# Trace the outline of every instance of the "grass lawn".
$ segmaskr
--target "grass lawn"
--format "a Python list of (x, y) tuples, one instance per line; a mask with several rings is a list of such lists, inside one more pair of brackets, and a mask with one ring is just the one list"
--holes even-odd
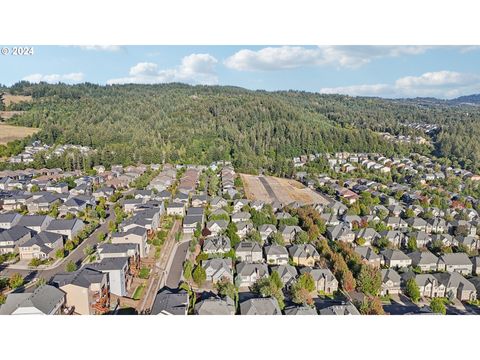
[(142, 267), (139, 273), (139, 278), (144, 279), (148, 279), (150, 274), (150, 269), (146, 267)]
[(141, 285), (137, 287), (133, 295), (133, 299), (136, 300), (140, 300), (141, 296), (142, 297), (145, 286), (143, 285)]
[(40, 129), (5, 124), (6, 123), (0, 123), (0, 144), (4, 145), (15, 140), (18, 140), (31, 135), (37, 133)]

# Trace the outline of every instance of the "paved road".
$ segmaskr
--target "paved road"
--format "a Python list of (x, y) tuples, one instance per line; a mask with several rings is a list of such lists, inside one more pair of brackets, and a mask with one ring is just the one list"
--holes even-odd
[(267, 180), (263, 176), (259, 176), (258, 178), (262, 183), (269, 196), (275, 201), (276, 201), (280, 202), (278, 198), (276, 196), (273, 190)]
[(39, 269), (29, 270), (23, 270), (9, 269), (0, 265), (0, 276), (10, 277), (14, 273), (20, 273), (27, 282), (40, 277), (46, 280), (47, 282), (57, 274), (65, 271), (65, 265), (70, 261), (72, 261), (78, 265), (82, 262), (85, 257), (85, 255), (83, 251), (87, 245), (95, 246), (98, 242), (98, 236), (100, 232), (108, 233), (108, 223), (112, 220), (114, 220), (115, 215), (113, 210), (113, 206), (110, 206), (107, 211), (107, 217), (104, 223), (102, 224), (85, 240), (67, 256), (62, 262), (58, 263), (55, 267), (44, 270)]
[(166, 286), (170, 288), (176, 288), (179, 286), (183, 269), (183, 264), (186, 258), (189, 245), (189, 242), (184, 242), (179, 244), (177, 248), (167, 275)]

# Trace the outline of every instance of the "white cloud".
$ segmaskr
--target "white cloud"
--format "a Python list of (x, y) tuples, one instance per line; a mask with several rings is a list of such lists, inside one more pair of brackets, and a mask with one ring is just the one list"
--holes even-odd
[(79, 46), (82, 50), (93, 51), (97, 51), (116, 52), (120, 51), (124, 48), (122, 46), (116, 45), (81, 45), (83, 46)]
[(373, 96), (396, 97), (426, 97), (451, 98), (480, 92), (480, 76), (475, 74), (469, 74), (443, 70), (445, 71), (429, 72), (425, 73), (419, 76), (408, 76), (400, 78), (392, 84), (379, 84), (357, 85), (329, 88), (322, 88), (319, 92), (329, 94), (345, 94), (353, 96)]
[(82, 82), (84, 78), (84, 74), (80, 72), (75, 73), (61, 74), (42, 74), (38, 73), (25, 76), (22, 80), (28, 81), (32, 83), (46, 82), (49, 83), (57, 83), (61, 82), (66, 83), (70, 83), (70, 84)]
[(296, 68), (304, 66), (320, 66), (329, 65), (341, 67), (355, 68), (366, 64), (375, 59), (386, 57), (396, 57), (404, 55), (415, 55), (423, 53), (430, 48), (426, 46), (320, 46), (313, 48), (309, 48), (297, 46), (284, 46), (280, 47), (268, 47), (255, 51), (247, 49), (242, 49), (225, 60), (225, 65), (229, 68), (241, 71), (272, 70), (278, 70)]
[(149, 84), (176, 82), (182, 82), (194, 84), (204, 84), (209, 85), (218, 83), (217, 73), (216, 75), (215, 67), (218, 62), (214, 57), (208, 54), (192, 54), (183, 58), (180, 65), (172, 69), (159, 70), (157, 64), (149, 62), (145, 62), (139, 63), (129, 69), (129, 76), (123, 78), (109, 79), (106, 84), (124, 84), (128, 83)]

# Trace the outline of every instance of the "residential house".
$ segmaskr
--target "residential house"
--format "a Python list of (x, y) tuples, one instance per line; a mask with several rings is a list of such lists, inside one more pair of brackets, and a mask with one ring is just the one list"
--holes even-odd
[(354, 251), (358, 254), (359, 254), (363, 262), (372, 266), (376, 268), (380, 268), (383, 258), (379, 255), (375, 253), (371, 247), (367, 246), (355, 246)]
[(401, 268), (410, 266), (412, 262), (412, 260), (406, 255), (401, 251), (396, 249), (386, 249), (379, 253), (383, 256), (385, 265), (390, 268)]
[(232, 214), (231, 218), (232, 222), (236, 223), (241, 222), (245, 222), (249, 221), (251, 217), (250, 213), (246, 212), (238, 212), (233, 214)]
[(271, 272), (275, 271), (279, 274), (280, 278), (287, 289), (294, 282), (298, 275), (297, 269), (294, 266), (287, 264), (283, 265), (273, 266), (271, 268)]
[(223, 280), (226, 280), (233, 283), (232, 260), (230, 259), (217, 258), (213, 258), (208, 260), (202, 261), (202, 266), (205, 270), (206, 274), (206, 280), (211, 282), (215, 284), (216, 283)]
[(10, 213), (8, 213), (0, 214), (0, 229), (9, 229), (16, 225), (20, 220), (22, 217), (22, 215), (18, 213), (14, 212)]
[(452, 296), (456, 298), (461, 301), (471, 301), (476, 300), (477, 294), (475, 286), (468, 280), (462, 276), (459, 272), (454, 271), (450, 273), (439, 273), (434, 275), (438, 280), (441, 283), (445, 286), (445, 296), (448, 297)]
[(264, 224), (260, 226), (259, 225), (258, 230), (263, 241), (265, 241), (271, 237), (272, 235), (273, 234), (277, 232), (275, 225), (269, 224)]
[(320, 256), (314, 246), (310, 244), (297, 244), (299, 245), (294, 245), (289, 248), (289, 253), (292, 260), (296, 265), (305, 266), (309, 266), (313, 267), (315, 264), (315, 262), (320, 260)]
[(334, 305), (329, 306), (322, 309), (319, 312), (320, 315), (360, 315), (359, 311), (357, 309), (351, 302), (346, 302), (348, 303), (345, 303)]
[(406, 255), (411, 258), (412, 262), (412, 266), (417, 267), (423, 272), (428, 272), (437, 271), (438, 265), (439, 258), (429, 251), (415, 251)]
[(109, 279), (108, 274), (86, 267), (80, 269), (71, 273), (62, 273), (55, 275), (52, 280), (52, 284), (61, 290), (66, 293), (66, 306), (74, 309), (74, 313), (82, 315), (89, 315), (104, 314), (110, 310), (110, 302)]
[(438, 270), (444, 270), (448, 272), (456, 272), (460, 273), (464, 275), (471, 275), (473, 271), (473, 265), (471, 261), (468, 257), (466, 253), (447, 253), (439, 257)]
[(88, 267), (95, 270), (100, 271), (104, 273), (108, 273), (109, 277), (110, 287), (110, 293), (119, 296), (127, 296), (130, 287), (133, 279), (129, 271), (129, 266), (130, 262), (128, 257), (105, 257), (97, 263), (89, 264)]
[(12, 228), (5, 230), (0, 230), (0, 254), (13, 253), (28, 240), (31, 239), (31, 230), (26, 228), (22, 226), (13, 226)]
[(124, 232), (116, 232), (112, 233), (111, 238), (111, 244), (122, 244), (131, 243), (139, 245), (140, 257), (142, 258), (146, 257), (149, 251), (149, 245), (147, 242), (147, 230), (142, 227), (136, 226)]
[(282, 314), (277, 301), (275, 298), (267, 297), (269, 298), (253, 298), (240, 303), (240, 311), (241, 315), (282, 315)]
[(287, 249), (283, 246), (277, 245), (271, 245), (264, 248), (266, 261), (270, 265), (283, 265), (288, 264), (289, 256)]
[(39, 259), (43, 260), (49, 258), (54, 258), (55, 254), (58, 250), (63, 248), (63, 235), (47, 231), (43, 231), (33, 236), (33, 237), (26, 241), (18, 247), (19, 251), (20, 259), (23, 260)]
[(85, 225), (83, 221), (79, 219), (73, 219), (69, 220), (65, 219), (53, 219), (49, 224), (46, 229), (46, 231), (56, 233), (64, 236), (68, 239), (72, 239), (80, 232), (84, 229)]
[(303, 230), (298, 226), (282, 225), (279, 230), (283, 238), (286, 243), (291, 243), (296, 237), (299, 233), (303, 232)]
[(241, 238), (239, 239), (244, 239), (246, 236), (252, 232), (254, 228), (252, 222), (246, 222), (240, 221), (242, 222), (238, 222), (235, 224), (237, 229), (236, 234)]
[(53, 218), (47, 215), (24, 215), (20, 220), (17, 224), (17, 225), (25, 227), (29, 229), (38, 233), (47, 229), (47, 228), (53, 219)]
[(156, 295), (152, 308), (150, 312), (151, 315), (187, 315), (189, 304), (189, 297), (187, 291), (180, 289), (175, 290), (166, 288), (162, 288)]
[(177, 216), (184, 217), (186, 212), (185, 207), (186, 207), (185, 203), (177, 202), (172, 202), (167, 205), (166, 210), (167, 215), (172, 216)]
[(356, 234), (347, 226), (343, 224), (340, 224), (333, 227), (331, 227), (327, 228), (327, 232), (326, 234), (329, 239), (333, 241), (340, 241), (350, 243), (354, 242)]
[(238, 243), (235, 249), (235, 253), (238, 260), (243, 262), (252, 263), (263, 262), (262, 249), (258, 243), (252, 242), (243, 241)]
[(206, 227), (209, 231), (212, 237), (213, 236), (217, 236), (224, 232), (227, 229), (228, 225), (228, 221), (224, 220), (213, 220), (207, 222)]
[(0, 306), (0, 315), (60, 315), (65, 303), (65, 293), (62, 291), (50, 285), (41, 285), (34, 290), (33, 292), (13, 293), (8, 294), (4, 304)]
[(205, 239), (203, 245), (202, 250), (204, 253), (211, 254), (223, 254), (228, 252), (231, 250), (231, 246), (230, 239), (226, 236), (221, 235), (223, 236), (217, 236)]
[(236, 272), (237, 274), (235, 279), (235, 283), (239, 288), (244, 287), (249, 287), (253, 285), (260, 279), (268, 276), (268, 269), (266, 264), (241, 262), (236, 265)]
[(317, 292), (321, 292), (327, 294), (332, 294), (338, 290), (338, 281), (333, 274), (328, 268), (317, 268), (305, 267), (300, 269), (300, 273), (302, 274), (306, 273), (310, 274), (313, 278), (315, 282), (315, 287)]
[(235, 302), (231, 298), (227, 296), (223, 298), (216, 296), (209, 296), (209, 297), (200, 301), (195, 304), (194, 311), (195, 315), (235, 315), (236, 309)]
[(388, 295), (399, 294), (401, 291), (401, 278), (399, 274), (395, 270), (391, 269), (381, 269), (381, 277), (382, 281), (380, 294), (383, 296)]
[(318, 315), (316, 309), (309, 306), (289, 306), (284, 309), (284, 314), (287, 315)]

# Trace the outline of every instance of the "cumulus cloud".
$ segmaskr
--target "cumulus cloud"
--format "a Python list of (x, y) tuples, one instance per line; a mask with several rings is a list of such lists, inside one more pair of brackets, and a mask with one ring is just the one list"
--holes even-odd
[(22, 80), (28, 81), (32, 83), (36, 83), (43, 82), (52, 83), (52, 84), (61, 82), (66, 83), (70, 83), (70, 84), (82, 82), (84, 78), (84, 74), (80, 72), (75, 73), (59, 74), (42, 74), (38, 73), (25, 76)]
[(451, 98), (480, 92), (480, 76), (475, 74), (469, 74), (443, 70), (445, 71), (429, 72), (425, 73), (419, 76), (406, 76), (398, 79), (392, 84), (379, 84), (357, 85), (329, 88), (322, 88), (319, 92), (329, 94), (345, 94), (355, 96), (373, 96), (396, 97), (428, 97)]
[(415, 55), (423, 53), (431, 47), (424, 46), (320, 46), (313, 48), (309, 48), (298, 46), (282, 46), (280, 47), (268, 47), (255, 51), (247, 49), (242, 49), (226, 59), (224, 63), (228, 68), (241, 71), (272, 70), (279, 70), (296, 68), (304, 66), (321, 66), (328, 65), (340, 67), (354, 68), (359, 67), (368, 63), (375, 59), (386, 57), (396, 57), (404, 55)]
[(93, 51), (97, 51), (116, 52), (120, 51), (124, 48), (122, 46), (116, 45), (81, 45), (83, 46), (79, 46), (82, 50)]
[(174, 68), (161, 70), (157, 64), (149, 62), (141, 62), (130, 68), (129, 76), (121, 78), (107, 80), (107, 84), (124, 84), (128, 83), (147, 84), (152, 84), (174, 82), (182, 82), (194, 84), (203, 84), (210, 85), (218, 83), (218, 78), (215, 69), (218, 60), (209, 54), (191, 54), (183, 58), (180, 65)]

